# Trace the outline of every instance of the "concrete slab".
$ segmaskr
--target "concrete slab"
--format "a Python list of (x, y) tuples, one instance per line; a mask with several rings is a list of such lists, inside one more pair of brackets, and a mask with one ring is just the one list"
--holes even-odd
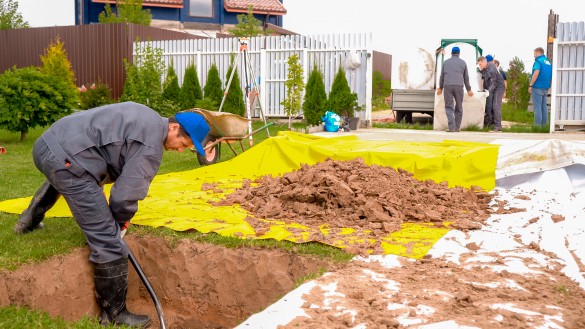
[(552, 140), (554, 139), (572, 141), (585, 141), (585, 132), (566, 132), (542, 133), (507, 133), (503, 132), (497, 133), (469, 131), (463, 131), (455, 133), (449, 133), (444, 131), (424, 130), (394, 129), (374, 128), (368, 129), (360, 129), (349, 132), (321, 132), (313, 134), (324, 137), (333, 137), (351, 134), (365, 140), (397, 140), (416, 141), (439, 142), (445, 140), (457, 140), (490, 143), (496, 140), (506, 139), (521, 140)]

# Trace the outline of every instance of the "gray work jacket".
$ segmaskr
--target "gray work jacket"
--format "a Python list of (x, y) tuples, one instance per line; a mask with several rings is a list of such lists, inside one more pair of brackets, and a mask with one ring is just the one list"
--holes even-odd
[(481, 71), (484, 81), (484, 89), (492, 93), (496, 90), (504, 90), (505, 88), (504, 80), (501, 74), (493, 62), (489, 62), (486, 67)]
[(454, 54), (452, 57), (444, 61), (442, 66), (439, 85), (441, 89), (442, 88), (447, 85), (461, 86), (465, 86), (466, 90), (469, 91), (471, 90), (466, 62)]
[(50, 128), (58, 143), (67, 154), (100, 184), (115, 182), (111, 188), (110, 199), (110, 209), (117, 222), (122, 223), (131, 219), (138, 209), (138, 201), (146, 197), (150, 184), (158, 170), (163, 156), (164, 145), (168, 132), (168, 119), (160, 117), (158, 113), (143, 105), (131, 102), (108, 105), (76, 113), (58, 120)]

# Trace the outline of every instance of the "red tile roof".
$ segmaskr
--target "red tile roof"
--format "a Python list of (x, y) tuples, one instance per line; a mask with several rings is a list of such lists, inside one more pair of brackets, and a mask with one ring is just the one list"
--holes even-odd
[[(183, 8), (184, 6), (184, 1), (182, 0), (143, 0), (143, 6), (167, 7), (176, 8)], [(116, 4), (116, 0), (91, 0), (95, 3), (109, 3), (110, 5), (114, 5)], [(121, 2), (120, 0), (118, 1)]]
[(249, 6), (253, 6), (253, 13), (263, 14), (282, 15), (286, 14), (287, 10), (280, 1), (276, 0), (225, 0), (224, 4), (224, 8), (229, 12), (247, 12)]

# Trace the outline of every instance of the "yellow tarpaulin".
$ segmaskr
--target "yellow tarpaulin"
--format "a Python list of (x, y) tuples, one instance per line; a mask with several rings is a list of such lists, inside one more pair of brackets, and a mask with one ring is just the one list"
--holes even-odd
[[(213, 206), (208, 201), (217, 201), (241, 186), (244, 179), (257, 177), (269, 174), (278, 175), (299, 169), (301, 164), (314, 164), (326, 159), (345, 160), (362, 157), (366, 163), (401, 168), (411, 172), (420, 180), (432, 179), (437, 182), (448, 181), (450, 186), (479, 186), (486, 190), (495, 188), (495, 173), (498, 145), (456, 141), (428, 142), (388, 141), (363, 141), (352, 135), (330, 138), (281, 131), (278, 136), (268, 139), (229, 161), (193, 170), (156, 176), (151, 185), (148, 196), (139, 205), (139, 211), (132, 220), (133, 224), (157, 227), (164, 226), (178, 231), (197, 230), (204, 233), (213, 232), (226, 236), (235, 236), (243, 238), (287, 240), (300, 243), (314, 240), (320, 234), (326, 235), (330, 232), (326, 226), (315, 228), (268, 219), (260, 219), (270, 224), (270, 230), (258, 235), (244, 219), (250, 214), (237, 205), (229, 206)], [(355, 245), (367, 245), (381, 244), (384, 252), (416, 258), (424, 256), (434, 243), (447, 232), (448, 228), (437, 228), (429, 224), (404, 224), (401, 230), (376, 241), (362, 237), (349, 227), (336, 236), (342, 236), (332, 245), (343, 248)], [(0, 202), (0, 210), (12, 213), (21, 213), (29, 203), (30, 197)], [(72, 217), (65, 202), (61, 199), (47, 215), (55, 217)], [(205, 183), (214, 183), (216, 188), (204, 190), (200, 187)]]

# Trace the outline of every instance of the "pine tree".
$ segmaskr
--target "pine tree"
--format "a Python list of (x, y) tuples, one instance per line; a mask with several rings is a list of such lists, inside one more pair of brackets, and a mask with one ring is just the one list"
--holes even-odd
[(327, 105), (327, 96), (323, 79), (323, 75), (316, 65), (315, 65), (310, 74), (308, 79), (303, 105), (303, 114), (308, 125), (316, 125), (321, 122), (321, 118), (327, 110), (326, 103)]
[(180, 99), (182, 109), (190, 109), (196, 107), (196, 101), (202, 99), (202, 93), (198, 78), (197, 72), (194, 64), (190, 64), (187, 68), (185, 72), (184, 78), (179, 97)]
[(509, 69), (507, 73), (508, 83), (506, 94), (508, 98), (508, 103), (513, 105), (514, 109), (521, 109), (526, 110), (528, 106), (530, 98), (530, 93), (528, 92), (529, 80), (529, 73), (524, 72), (525, 68), (524, 64), (518, 57), (514, 57), (509, 63)]
[(68, 59), (66, 51), (64, 48), (64, 44), (58, 36), (54, 42), (51, 42), (46, 50), (44, 55), (41, 55), (41, 63), (42, 61), (41, 72), (44, 74), (61, 77), (63, 80), (73, 88), (76, 88), (75, 82), (75, 78), (70, 61)]
[(41, 73), (46, 75), (53, 76), (63, 81), (68, 90), (63, 92), (74, 97), (71, 101), (78, 104), (79, 98), (79, 92), (75, 83), (75, 76), (70, 62), (68, 59), (66, 50), (64, 48), (64, 44), (58, 36), (54, 42), (51, 42), (45, 52), (45, 54), (40, 56), (43, 65), (40, 68)]
[(223, 97), (222, 82), (216, 65), (212, 63), (212, 65), (208, 72), (207, 76), (207, 80), (204, 89), (204, 98), (209, 99), (216, 109), (220, 105)]
[(167, 74), (165, 80), (163, 84), (163, 98), (170, 101), (174, 102), (178, 102), (179, 98), (180, 91), (181, 89), (178, 82), (178, 78), (175, 71), (172, 62), (168, 68)]
[(334, 79), (329, 97), (328, 105), (331, 110), (341, 116), (350, 117), (348, 118), (354, 117), (354, 111), (357, 106), (357, 94), (352, 93), (347, 80), (344, 72), (341, 66), (340, 66), (336, 75)]
[[(243, 92), (240, 85), (240, 81), (237, 68), (236, 66), (235, 70), (236, 70), (227, 94), (226, 99), (223, 106), (222, 111), (236, 114), (244, 117), (246, 111), (243, 96)], [(226, 81), (228, 81), (231, 74), (233, 68), (230, 66), (226, 75)]]

